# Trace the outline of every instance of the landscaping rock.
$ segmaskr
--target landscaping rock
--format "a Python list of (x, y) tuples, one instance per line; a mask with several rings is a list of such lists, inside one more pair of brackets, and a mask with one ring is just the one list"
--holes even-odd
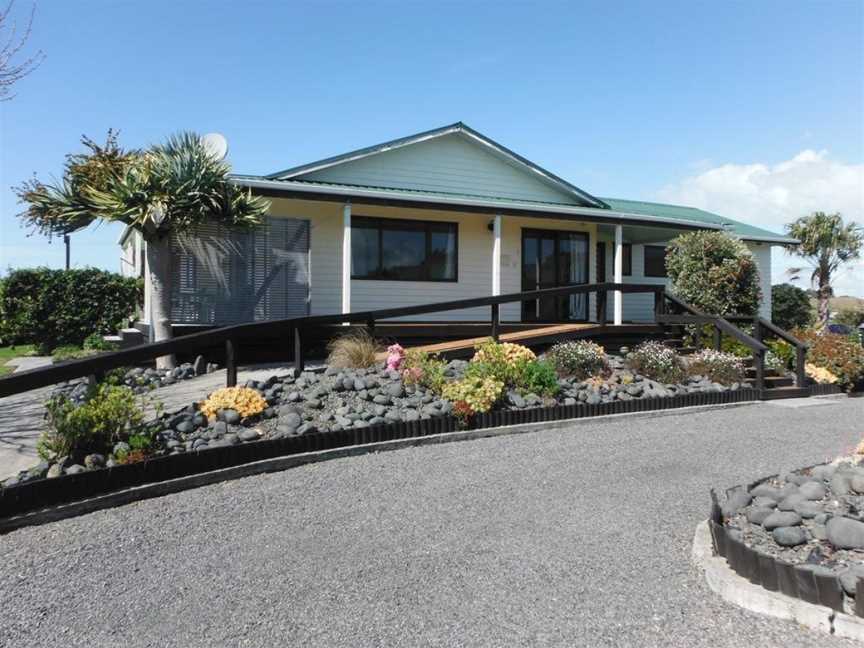
[(79, 464), (72, 464), (65, 469), (65, 474), (70, 475), (81, 474), (79, 473), (85, 472), (86, 468)]
[(63, 467), (59, 464), (55, 463), (50, 466), (47, 472), (46, 477), (52, 479), (61, 476), (63, 473)]
[(105, 458), (102, 454), (90, 454), (84, 457), (84, 464), (86, 468), (90, 469), (94, 469), (103, 467), (105, 463)]
[(805, 530), (799, 526), (785, 526), (775, 528), (772, 534), (775, 541), (778, 545), (786, 547), (793, 547), (807, 542), (807, 536)]
[(236, 410), (232, 409), (226, 409), (222, 411), (222, 420), (226, 423), (230, 425), (235, 425), (239, 423), (241, 419), (240, 414)]
[(747, 515), (748, 521), (754, 524), (762, 525), (765, 519), (773, 513), (773, 509), (765, 507), (753, 507), (748, 510)]
[(260, 438), (260, 434), (258, 430), (254, 428), (249, 429), (244, 429), (239, 432), (237, 436), (241, 441), (246, 442), (258, 440)]
[(825, 487), (821, 482), (809, 481), (808, 482), (801, 484), (799, 488), (799, 492), (806, 500), (820, 500), (824, 498), (827, 492)]
[(742, 508), (749, 505), (752, 500), (752, 496), (747, 491), (741, 488), (732, 491), (728, 496), (727, 500), (721, 508), (723, 513), (727, 517), (732, 517)]
[(826, 524), (828, 539), (835, 547), (843, 549), (860, 549), (864, 548), (864, 522), (844, 517), (832, 517)]
[(770, 531), (780, 527), (791, 527), (800, 525), (802, 523), (802, 519), (800, 515), (794, 512), (774, 511), (768, 517), (764, 519), (762, 525), (766, 530)]

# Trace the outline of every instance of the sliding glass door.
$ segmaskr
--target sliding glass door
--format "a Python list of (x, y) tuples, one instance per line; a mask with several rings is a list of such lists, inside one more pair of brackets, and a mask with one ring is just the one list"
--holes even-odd
[[(589, 237), (586, 233), (523, 229), (522, 238), (522, 290), (526, 291), (587, 283), (589, 276)], [(554, 322), (559, 321), (586, 321), (588, 316), (587, 293), (560, 297), (545, 298), (522, 303), (522, 321)]]

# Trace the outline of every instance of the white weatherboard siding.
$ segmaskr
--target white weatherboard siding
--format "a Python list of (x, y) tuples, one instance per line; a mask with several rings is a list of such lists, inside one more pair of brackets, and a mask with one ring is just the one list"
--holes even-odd
[[(353, 205), (352, 216), (366, 216), (454, 222), (458, 223), (458, 282), (439, 282), (351, 280), (351, 308), (352, 312), (490, 296), (492, 286), (492, 264), (494, 237), (488, 226), (494, 217), (488, 215), (375, 206)], [(302, 218), (310, 221), (310, 283), (311, 315), (340, 313), (342, 302), (342, 203), (273, 199), (270, 213), (272, 217)], [(596, 229), (594, 225), (547, 219), (509, 217), (505, 214), (502, 219), (501, 293), (521, 292), (521, 237), (523, 228), (589, 232), (589, 281), (595, 280), (594, 237)], [(415, 316), (406, 319), (429, 321), (484, 321), (490, 318), (490, 308), (485, 307)], [(520, 305), (514, 304), (502, 305), (500, 313), (502, 321), (519, 321), (521, 317)], [(593, 315), (595, 306), (593, 297), (589, 301), (589, 313)]]
[(526, 172), (524, 168), (517, 168), (479, 144), (456, 133), (370, 156), (299, 176), (296, 179), (356, 185), (467, 194), (486, 197), (507, 198), (567, 204), (577, 204), (575, 197), (548, 183), (539, 176)]
[(771, 254), (771, 246), (766, 243), (747, 242), (746, 245), (752, 252), (758, 268), (760, 276), (760, 286), (762, 294), (762, 299), (759, 311), (760, 317), (771, 320), (772, 301)]
[[(623, 311), (622, 318), (624, 322), (654, 322), (654, 298), (653, 293), (623, 293)], [(632, 244), (632, 275), (624, 274), (621, 282), (645, 285), (669, 285), (668, 279), (653, 277), (645, 277), (644, 272), (644, 244)], [(606, 250), (606, 276), (612, 281), (614, 269), (614, 240), (605, 240)], [(607, 303), (607, 317), (611, 320), (611, 311), (612, 303), (610, 294)], [(657, 243), (654, 245), (666, 245), (663, 243)], [(628, 243), (625, 237), (624, 243)]]

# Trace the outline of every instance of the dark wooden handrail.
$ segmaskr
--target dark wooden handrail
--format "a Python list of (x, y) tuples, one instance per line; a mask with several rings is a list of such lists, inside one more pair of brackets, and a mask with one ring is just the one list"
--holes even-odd
[(762, 332), (766, 329), (776, 337), (781, 339), (792, 345), (796, 348), (796, 363), (795, 367), (796, 377), (795, 383), (798, 388), (802, 388), (806, 386), (806, 379), (805, 364), (808, 345), (791, 334), (787, 331), (777, 326), (771, 321), (759, 316), (732, 315), (727, 317), (728, 320), (733, 321), (751, 323), (754, 325), (754, 330), (761, 342), (763, 338)]
[[(666, 292), (662, 284), (605, 283), (583, 284), (427, 304), (340, 314), (321, 315), (237, 324), (83, 359), (71, 361), (48, 367), (19, 372), (0, 379), (0, 397), (18, 393), (83, 376), (100, 375), (112, 369), (136, 364), (179, 352), (187, 353), (224, 344), (228, 385), (236, 384), (238, 347), (243, 340), (293, 333), (295, 368), (303, 369), (303, 345), (304, 331), (323, 325), (351, 323), (361, 323), (373, 330), (377, 320), (489, 306), (492, 337), (497, 338), (500, 325), (499, 305), (503, 304), (579, 294), (597, 293), (602, 315), (601, 324), (605, 321), (606, 295), (608, 291), (619, 291), (623, 293), (655, 293), (655, 315), (659, 323), (709, 323), (753, 349), (759, 367), (764, 358), (765, 346), (759, 341), (747, 335), (724, 319), (703, 313)], [(665, 300), (690, 313), (690, 317), (666, 314)]]

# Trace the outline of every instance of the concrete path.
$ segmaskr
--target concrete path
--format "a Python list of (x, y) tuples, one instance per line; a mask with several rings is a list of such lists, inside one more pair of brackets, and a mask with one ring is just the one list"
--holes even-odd
[[(0, 399), (0, 481), (39, 462), (36, 450), (36, 442), (44, 427), (44, 402), (50, 396), (51, 387), (37, 390)], [(166, 411), (183, 407), (194, 401), (203, 399), (214, 390), (225, 385), (225, 370), (215, 372), (153, 390), (148, 396), (153, 400), (161, 401)], [(265, 364), (239, 368), (238, 373), (238, 384), (248, 379), (265, 380), (271, 376), (285, 373), (289, 366), (284, 364)], [(21, 360), (34, 360), (37, 358), (24, 358)]]
[(822, 461), (852, 447), (863, 435), (864, 400), (841, 398), (815, 406), (792, 408), (763, 403), (698, 413), (670, 413), (652, 418), (587, 419), (562, 429), (354, 457), (228, 482), (0, 536), (0, 645), (77, 646), (433, 646), (810, 647), (831, 648), (856, 644), (732, 607), (707, 588), (703, 575), (689, 564), (695, 525), (707, 516), (710, 487), (724, 488), (785, 469)]

